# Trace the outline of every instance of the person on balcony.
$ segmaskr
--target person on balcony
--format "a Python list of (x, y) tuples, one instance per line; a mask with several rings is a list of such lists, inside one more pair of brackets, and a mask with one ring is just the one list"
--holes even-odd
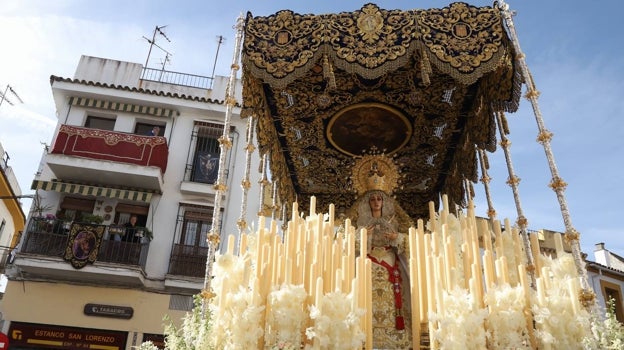
[(149, 131), (148, 136), (159, 136), (160, 131), (160, 127), (158, 126), (154, 126), (150, 132)]
[(124, 225), (125, 229), (125, 233), (123, 237), (123, 241), (130, 242), (136, 242), (140, 241), (140, 237), (138, 232), (137, 221), (138, 219), (136, 215), (131, 215), (129, 222), (128, 222)]

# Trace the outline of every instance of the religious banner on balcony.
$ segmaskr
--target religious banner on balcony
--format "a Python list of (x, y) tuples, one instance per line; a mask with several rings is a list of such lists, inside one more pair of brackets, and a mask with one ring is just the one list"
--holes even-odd
[(70, 229), (68, 242), (65, 249), (64, 258), (65, 260), (70, 262), (73, 267), (77, 269), (83, 268), (86, 264), (95, 262), (97, 258), (105, 229), (104, 225), (91, 224), (85, 223), (73, 223)]

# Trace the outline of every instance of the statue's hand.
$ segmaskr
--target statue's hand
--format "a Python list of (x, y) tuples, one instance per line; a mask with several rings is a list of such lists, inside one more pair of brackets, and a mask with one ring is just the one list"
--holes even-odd
[(385, 234), (385, 238), (391, 240), (396, 240), (394, 239), (398, 238), (398, 233), (396, 232), (386, 232)]

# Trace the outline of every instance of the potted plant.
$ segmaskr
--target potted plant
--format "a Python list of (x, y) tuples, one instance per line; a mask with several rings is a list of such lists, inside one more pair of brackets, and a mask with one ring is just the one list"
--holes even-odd
[(142, 228), (138, 228), (137, 231), (138, 235), (142, 238), (146, 238), (149, 242), (150, 241), (153, 239), (153, 234), (151, 230), (149, 228), (145, 227), (140, 227)]
[(84, 222), (95, 224), (101, 224), (104, 220), (102, 216), (94, 214), (83, 214), (81, 217), (81, 221)]

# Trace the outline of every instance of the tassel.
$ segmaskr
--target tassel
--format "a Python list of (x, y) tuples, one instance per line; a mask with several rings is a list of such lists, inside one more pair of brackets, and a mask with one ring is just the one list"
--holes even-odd
[(405, 328), (405, 324), (404, 317), (402, 316), (396, 316), (395, 321), (395, 328), (398, 330), (404, 330)]

